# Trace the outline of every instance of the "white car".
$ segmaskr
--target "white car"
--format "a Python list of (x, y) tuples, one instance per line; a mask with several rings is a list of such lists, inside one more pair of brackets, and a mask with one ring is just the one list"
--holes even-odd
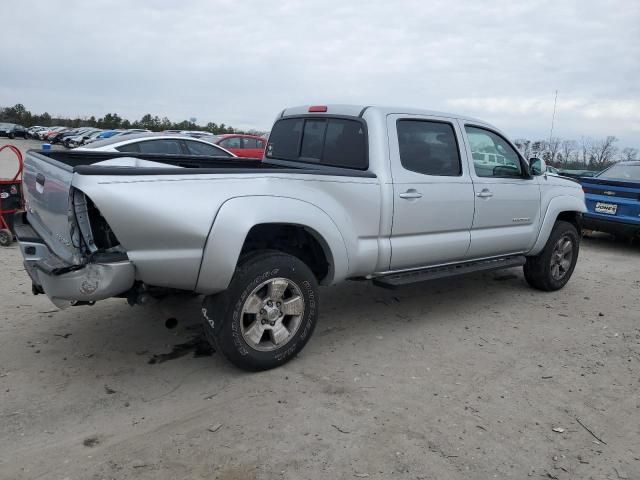
[(84, 150), (114, 152), (127, 152), (132, 153), (155, 154), (194, 155), (207, 156), (230, 157), (236, 157), (236, 155), (225, 149), (219, 146), (203, 140), (191, 137), (187, 135), (173, 134), (170, 135), (153, 133), (144, 133), (135, 135), (117, 136), (108, 139), (97, 141), (74, 150)]
[(195, 138), (208, 138), (210, 139), (214, 137), (213, 133), (206, 131), (192, 131), (185, 130), (178, 132), (181, 134), (188, 135)]
[(67, 127), (61, 126), (57, 126), (53, 127), (47, 128), (37, 132), (38, 138), (41, 140), (46, 140), (47, 135), (53, 132), (59, 132), (63, 130), (67, 129)]
[(68, 148), (72, 148), (80, 146), (89, 143), (95, 139), (103, 130), (95, 128), (90, 128), (85, 131), (78, 134), (67, 139), (64, 145)]
[(151, 133), (151, 131), (147, 129), (128, 129), (114, 135), (113, 137), (121, 137), (135, 134), (144, 133)]

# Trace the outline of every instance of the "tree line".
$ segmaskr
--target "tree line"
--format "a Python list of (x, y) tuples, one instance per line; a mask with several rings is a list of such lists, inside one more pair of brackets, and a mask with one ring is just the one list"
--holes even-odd
[[(553, 137), (548, 140), (531, 140), (520, 137), (513, 142), (525, 158), (538, 157), (544, 159), (546, 163), (559, 168), (601, 170), (618, 161), (625, 160), (637, 160), (640, 156), (638, 149), (630, 147), (618, 148), (618, 140), (614, 135), (599, 139), (583, 136), (579, 141), (557, 137)], [(108, 113), (102, 117), (52, 117), (49, 113), (33, 114), (20, 103), (10, 107), (0, 108), (0, 122), (15, 123), (27, 127), (35, 125), (48, 126), (56, 125), (75, 128), (85, 126), (108, 129), (144, 128), (153, 131), (161, 131), (170, 129), (207, 131), (214, 134), (235, 133), (264, 133), (253, 130), (244, 132), (221, 123), (210, 122), (203, 126), (187, 120), (180, 122), (173, 122), (168, 118), (145, 114), (141, 119), (132, 121), (123, 118), (116, 113)]]
[[(157, 115), (145, 114), (141, 119), (132, 121), (123, 118), (116, 113), (108, 113), (102, 117), (95, 118), (95, 116), (70, 118), (66, 117), (52, 116), (47, 112), (40, 114), (35, 114), (26, 109), (23, 104), (15, 104), (15, 106), (0, 108), (0, 122), (13, 123), (29, 127), (34, 125), (45, 126), (65, 126), (74, 128), (83, 127), (92, 127), (104, 129), (119, 129), (142, 128), (154, 131), (160, 131), (172, 129), (181, 130), (192, 130), (207, 131), (214, 134), (237, 133), (246, 133), (223, 123), (219, 124), (210, 122), (203, 126), (187, 120), (180, 122), (173, 122), (165, 116), (161, 118)], [(247, 133), (260, 133), (252, 131)]]
[(526, 159), (534, 157), (542, 158), (546, 163), (558, 168), (573, 169), (601, 170), (618, 161), (629, 160), (636, 160), (640, 157), (638, 149), (630, 147), (623, 148), (617, 147), (618, 140), (614, 135), (599, 139), (588, 137), (582, 137), (579, 141), (557, 137), (552, 137), (548, 140), (537, 140), (533, 141), (523, 138), (516, 139), (514, 143)]

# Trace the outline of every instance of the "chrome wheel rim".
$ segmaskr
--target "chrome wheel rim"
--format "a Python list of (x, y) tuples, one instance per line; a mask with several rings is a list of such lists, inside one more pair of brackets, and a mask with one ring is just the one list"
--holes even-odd
[(567, 274), (572, 262), (573, 256), (573, 243), (569, 235), (563, 235), (556, 243), (552, 252), (551, 259), (551, 275), (556, 280), (562, 280)]
[(271, 351), (283, 347), (291, 340), (301, 325), (305, 307), (304, 298), (300, 289), (296, 283), (288, 279), (278, 277), (263, 282), (254, 289), (247, 297), (243, 305), (240, 323), (242, 338), (252, 348), (259, 351)]

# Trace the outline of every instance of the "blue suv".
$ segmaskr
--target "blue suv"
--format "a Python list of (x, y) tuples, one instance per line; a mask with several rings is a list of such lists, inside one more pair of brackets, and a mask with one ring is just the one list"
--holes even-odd
[(587, 229), (601, 231), (624, 237), (634, 237), (640, 234), (640, 161), (626, 161), (615, 164), (592, 178), (583, 177), (579, 179), (585, 193), (587, 211), (583, 218), (583, 227)]

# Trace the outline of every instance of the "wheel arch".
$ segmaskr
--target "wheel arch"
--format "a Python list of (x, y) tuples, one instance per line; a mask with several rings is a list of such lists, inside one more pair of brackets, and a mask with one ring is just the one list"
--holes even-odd
[(294, 255), (309, 265), (321, 284), (327, 285), (346, 278), (348, 270), (349, 260), (345, 243), (341, 233), (336, 225), (326, 212), (311, 203), (288, 197), (262, 196), (248, 196), (229, 199), (222, 205), (215, 218), (205, 245), (196, 287), (197, 292), (207, 294), (215, 293), (226, 289), (231, 279), (241, 256), (255, 250), (264, 249), (278, 250)]
[(580, 232), (580, 225), (582, 213), (586, 212), (586, 207), (583, 200), (573, 196), (564, 195), (562, 196), (554, 197), (550, 202), (545, 213), (538, 236), (533, 246), (527, 254), (531, 256), (536, 255), (542, 251), (550, 235), (554, 225), (559, 219), (573, 224)]

